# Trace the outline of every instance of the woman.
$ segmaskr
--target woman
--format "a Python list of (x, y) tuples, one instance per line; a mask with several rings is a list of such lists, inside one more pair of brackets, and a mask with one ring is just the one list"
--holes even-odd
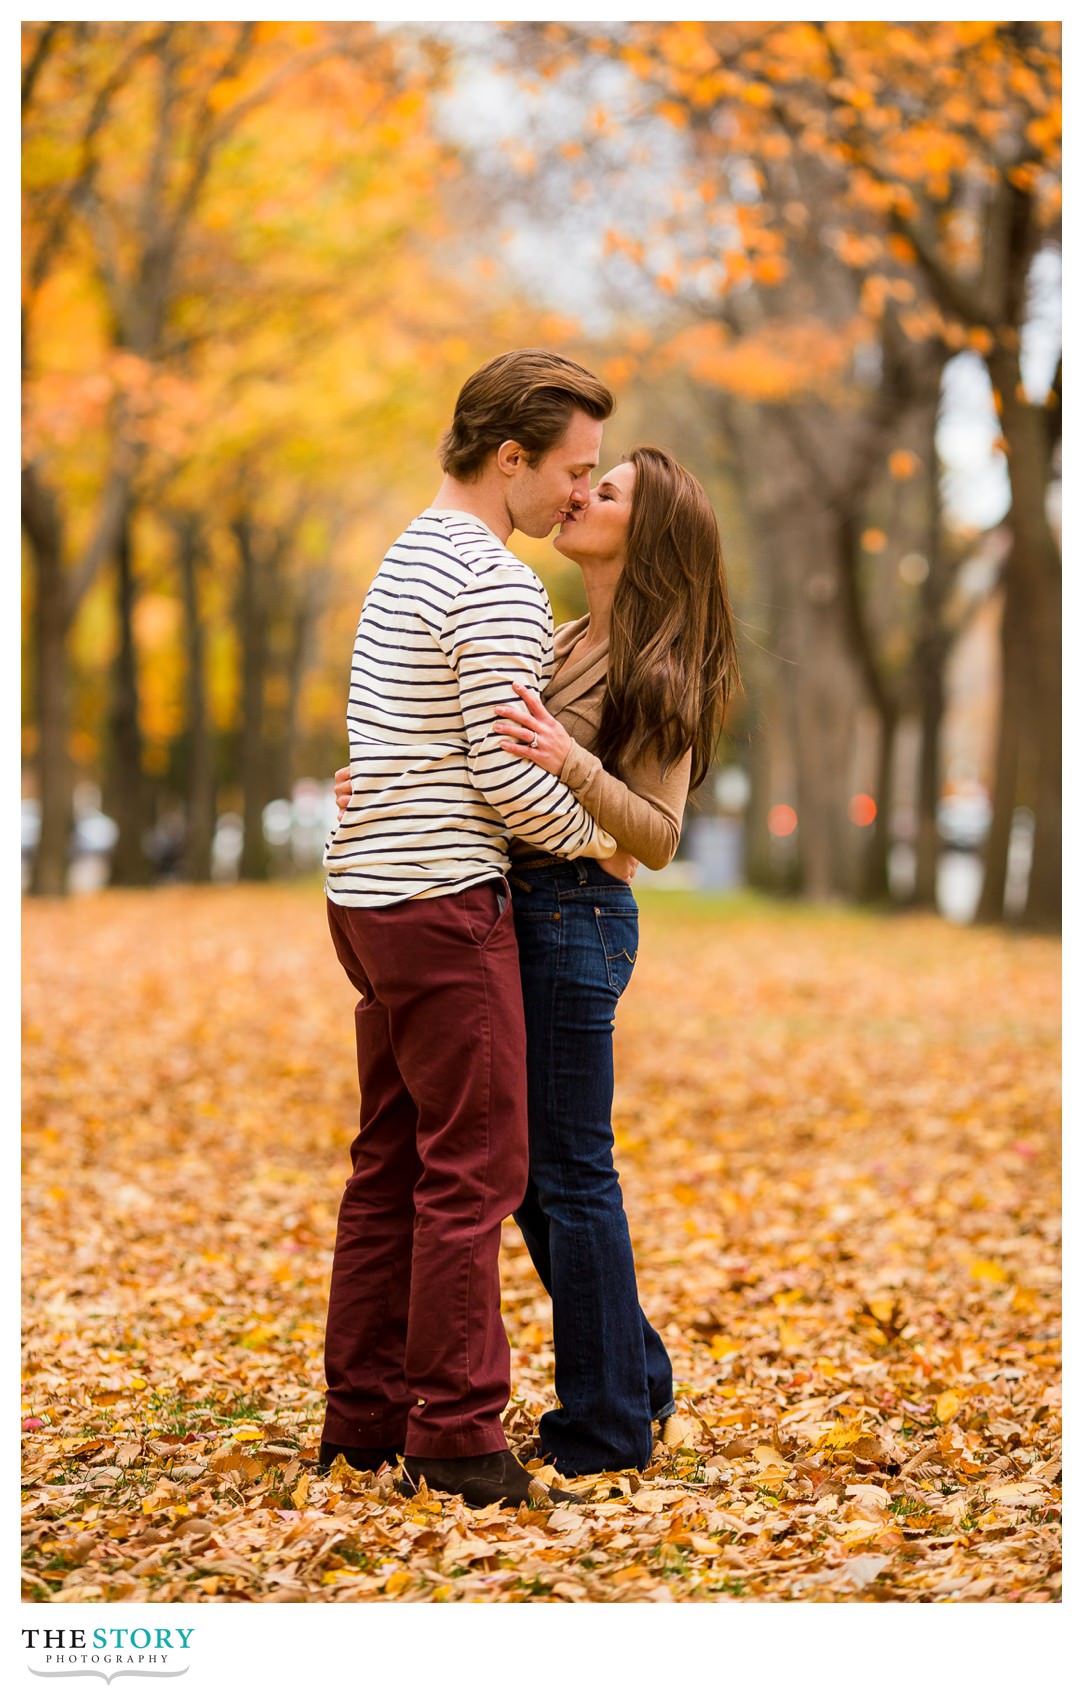
[(671, 1366), (664, 1345), (640, 1310), (629, 1230), (612, 1155), (613, 1024), (617, 1002), (630, 979), (638, 947), (638, 911), (629, 881), (639, 861), (659, 869), (676, 853), (686, 796), (707, 773), (738, 668), (717, 523), (699, 482), (663, 451), (643, 446), (598, 482), (586, 507), (567, 516), (553, 545), (582, 570), (589, 613), (556, 633), (556, 667), (542, 703), (516, 685), (520, 706), (497, 717), (504, 748), (559, 775), (621, 848), (608, 863), (543, 857), (527, 843), (513, 843), (510, 873), (527, 1025), (530, 1184), (516, 1220), (552, 1302), (558, 1408), (542, 1415), (537, 1452), (566, 1476), (647, 1465), (652, 1451), (652, 1422), (673, 1410)]

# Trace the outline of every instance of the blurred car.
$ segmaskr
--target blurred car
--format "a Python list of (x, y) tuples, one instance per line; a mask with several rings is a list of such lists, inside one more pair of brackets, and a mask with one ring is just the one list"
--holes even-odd
[(949, 795), (941, 799), (936, 812), (937, 829), (943, 847), (950, 850), (973, 851), (982, 845), (988, 833), (992, 815), (991, 801), (983, 790)]
[[(69, 853), (70, 859), (90, 855), (108, 855), (115, 847), (119, 834), (117, 823), (98, 808), (81, 808), (75, 813)], [(39, 843), (41, 827), (41, 812), (39, 800), (26, 797), (21, 804), (21, 848), (24, 856), (32, 856)]]

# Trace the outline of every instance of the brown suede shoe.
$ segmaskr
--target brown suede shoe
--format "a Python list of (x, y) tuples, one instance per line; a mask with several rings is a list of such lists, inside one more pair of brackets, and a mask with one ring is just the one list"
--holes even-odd
[(580, 1503), (581, 1496), (556, 1487), (546, 1487), (531, 1476), (508, 1450), (486, 1454), (445, 1458), (404, 1457), (401, 1491), (409, 1495), (419, 1492), (422, 1476), (430, 1490), (462, 1495), (466, 1504), (477, 1508), (493, 1504), (524, 1505), (534, 1501), (544, 1506), (546, 1498), (549, 1502)]

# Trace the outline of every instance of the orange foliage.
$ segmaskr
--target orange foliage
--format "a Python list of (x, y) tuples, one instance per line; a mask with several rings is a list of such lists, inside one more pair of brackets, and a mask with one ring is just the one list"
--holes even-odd
[[(1043, 1602), (1059, 1594), (1061, 1400), (1058, 1301), (1059, 950), (1052, 940), (937, 922), (731, 903), (644, 891), (639, 961), (617, 1018), (615, 1134), (643, 1304), (674, 1358), (676, 1405), (646, 1469), (580, 1478), (581, 1504), (478, 1512), (441, 1493), (400, 1499), (392, 1474), (315, 1473), (324, 1384), (321, 1346), (336, 1212), (357, 1117), (352, 995), (334, 959), (316, 889), (126, 892), (28, 907), (25, 919), (25, 1149), (24, 1584), (28, 1598), (67, 1606), (220, 1601), (728, 1601)], [(550, 1306), (511, 1222), (500, 1259), (514, 1398), (504, 1420), (512, 1447), (527, 1446), (554, 1395)]]

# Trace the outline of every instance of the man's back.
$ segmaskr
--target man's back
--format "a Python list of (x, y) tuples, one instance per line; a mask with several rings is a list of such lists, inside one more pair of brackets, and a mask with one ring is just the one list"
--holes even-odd
[(513, 700), (513, 679), (539, 691), (551, 672), (553, 624), (548, 600), (538, 578), (476, 517), (459, 511), (426, 509), (392, 545), (365, 598), (354, 647), (347, 718), (353, 791), (351, 802), (327, 843), (327, 895), (339, 905), (369, 907), (458, 891), (505, 871), (509, 838), (514, 833), (554, 854), (579, 855), (594, 838), (594, 823), (557, 778), (503, 751), (492, 729), (494, 711)]

